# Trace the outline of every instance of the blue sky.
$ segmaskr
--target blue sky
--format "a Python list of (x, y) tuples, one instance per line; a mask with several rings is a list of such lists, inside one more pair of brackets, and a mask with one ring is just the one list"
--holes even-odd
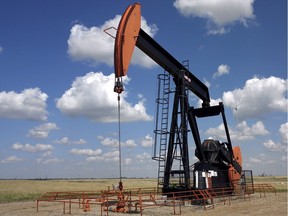
[[(0, 178), (105, 177), (119, 177), (118, 141), (117, 96), (113, 91), (114, 80), (113, 55), (114, 39), (103, 32), (104, 28), (113, 27), (117, 28), (121, 15), (133, 1), (49, 0), (1, 0), (0, 5), (0, 129), (1, 133), (0, 164)], [(212, 104), (223, 101), (233, 144), (241, 147), (243, 159), (243, 169), (250, 169), (257, 175), (264, 173), (268, 175), (287, 175), (287, 2), (283, 0), (214, 0), (215, 4), (210, 1), (191, 0), (157, 1), (140, 1), (142, 14), (142, 28), (179, 61), (189, 60), (189, 70), (208, 86)], [(129, 177), (157, 177), (157, 163), (151, 160), (154, 124), (157, 74), (162, 73), (162, 69), (136, 48), (125, 82), (125, 90), (121, 96), (121, 111), (122, 175)], [(223, 127), (220, 120), (209, 119), (200, 123), (201, 139), (212, 138), (223, 140)], [(196, 162), (194, 155), (195, 146), (190, 138), (190, 163)], [(191, 105), (197, 107), (200, 102), (198, 98), (190, 94)]]

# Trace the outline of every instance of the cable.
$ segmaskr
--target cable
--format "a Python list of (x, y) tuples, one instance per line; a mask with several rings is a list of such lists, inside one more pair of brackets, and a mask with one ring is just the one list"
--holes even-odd
[(119, 147), (119, 190), (122, 191), (123, 187), (122, 180), (122, 176), (121, 163), (122, 165), (121, 158), (121, 129), (120, 108), (120, 95), (124, 90), (122, 81), (122, 77), (119, 77), (115, 78), (114, 92), (118, 93), (118, 123)]
[(121, 192), (123, 188), (122, 181), (122, 172), (121, 167), (122, 169), (121, 164), (122, 164), (121, 155), (121, 126), (120, 122), (121, 124), (120, 113), (120, 93), (118, 93), (118, 131), (119, 147), (118, 145), (119, 149), (119, 188)]

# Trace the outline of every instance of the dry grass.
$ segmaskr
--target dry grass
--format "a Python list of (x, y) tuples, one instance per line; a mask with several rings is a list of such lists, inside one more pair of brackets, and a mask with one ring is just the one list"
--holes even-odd
[[(9, 202), (35, 200), (44, 193), (49, 192), (82, 191), (96, 191), (107, 190), (109, 186), (111, 190), (113, 184), (118, 185), (119, 179), (60, 179), (58, 180), (0, 180), (0, 203)], [(122, 181), (125, 188), (138, 188), (140, 187), (145, 188), (152, 187), (156, 187), (157, 181), (156, 179), (123, 179)]]
[(264, 183), (270, 184), (274, 187), (275, 187), (277, 192), (287, 192), (287, 176), (267, 176), (263, 177), (254, 177), (254, 182), (258, 184), (262, 184), (260, 183), (266, 184)]
[[(108, 187), (113, 185), (118, 185), (119, 179), (62, 179), (58, 180), (0, 180), (0, 193), (5, 192), (19, 192), (23, 193), (30, 192), (42, 192), (40, 193), (51, 191), (71, 191), (104, 190)], [(129, 188), (142, 187), (156, 187), (157, 179), (123, 179), (122, 181), (125, 187)]]
[[(99, 191), (108, 189), (108, 187), (112, 188), (112, 184), (118, 185), (119, 179), (60, 179), (58, 180), (0, 180), (0, 203), (9, 202), (35, 200), (44, 193), (54, 191), (95, 191)], [(254, 183), (268, 183), (275, 187), (278, 192), (287, 192), (287, 177), (271, 177), (254, 177)], [(134, 188), (143, 188), (156, 187), (157, 183), (157, 179), (151, 179), (146, 178), (142, 179), (123, 179), (123, 184), (125, 189)]]
[[(39, 215), (44, 216), (63, 215), (63, 205), (60, 203), (41, 203), (40, 212), (36, 211), (36, 204), (35, 200), (40, 196), (47, 192), (52, 191), (96, 191), (105, 190), (113, 184), (118, 185), (118, 179), (64, 179), (62, 180), (0, 180), (0, 215), (3, 216), (19, 215), (24, 216)], [(257, 216), (268, 215), (287, 216), (287, 177), (254, 177), (254, 183), (265, 183), (273, 185), (278, 191), (277, 196), (272, 193), (267, 193), (265, 197), (260, 198), (258, 193), (252, 195), (250, 201), (241, 199), (233, 200), (231, 205), (225, 205), (222, 203), (217, 203), (214, 208), (216, 209), (204, 211), (202, 207), (188, 206), (182, 206), (182, 215), (216, 216), (231, 215), (241, 216), (246, 215)], [(123, 179), (124, 189), (135, 188), (140, 188), (155, 187), (157, 180), (155, 179)], [(173, 215), (173, 208), (168, 206), (153, 208), (148, 208), (143, 211), (143, 216), (154, 215), (156, 216)], [(98, 215), (100, 211), (97, 206), (93, 206), (90, 212), (85, 212), (76, 205), (73, 205), (72, 215)], [(109, 212), (109, 215), (122, 215), (124, 214)], [(28, 202), (18, 202), (20, 201), (30, 201)]]

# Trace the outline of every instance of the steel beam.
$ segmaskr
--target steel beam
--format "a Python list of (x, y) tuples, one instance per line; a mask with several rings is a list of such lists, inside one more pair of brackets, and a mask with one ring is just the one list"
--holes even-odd
[(208, 89), (206, 85), (205, 85), (187, 69), (169, 53), (162, 47), (142, 29), (140, 29), (138, 37), (136, 42), (136, 46), (152, 59), (175, 78), (177, 79), (181, 75), (180, 70), (184, 71), (184, 75), (185, 81), (184, 85), (202, 100), (203, 100), (203, 106), (205, 107), (209, 106), (210, 98)]

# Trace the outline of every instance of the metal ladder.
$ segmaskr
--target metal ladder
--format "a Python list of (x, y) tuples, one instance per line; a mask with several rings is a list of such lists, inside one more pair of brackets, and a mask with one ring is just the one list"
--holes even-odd
[[(164, 176), (166, 156), (166, 150), (168, 137), (169, 131), (168, 133), (169, 102), (169, 96), (171, 92), (170, 89), (170, 75), (165, 71), (157, 76), (158, 80), (158, 96), (156, 100), (157, 107), (156, 114), (156, 128), (154, 131), (154, 156), (151, 158), (158, 161), (158, 181), (157, 186), (158, 192), (162, 188), (164, 180)], [(157, 144), (159, 141), (159, 150), (157, 150)], [(160, 117), (161, 119), (158, 118)]]

